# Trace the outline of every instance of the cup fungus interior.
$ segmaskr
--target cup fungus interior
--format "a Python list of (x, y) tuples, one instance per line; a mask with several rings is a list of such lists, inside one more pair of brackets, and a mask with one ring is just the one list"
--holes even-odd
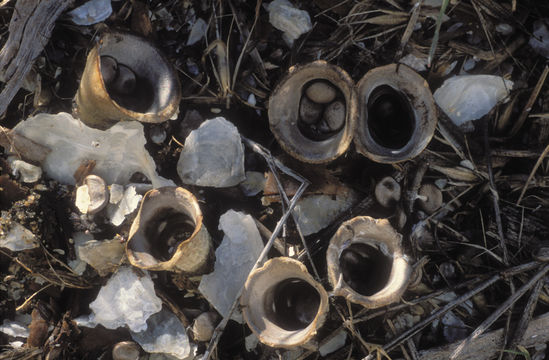
[(380, 145), (386, 148), (396, 150), (403, 148), (411, 140), (415, 126), (415, 122), (414, 113), (406, 96), (400, 91), (388, 85), (381, 85), (373, 89), (369, 97), (367, 105), (368, 119), (367, 123), (368, 129), (373, 139)]
[(175, 250), (180, 243), (191, 237), (196, 226), (195, 221), (187, 214), (172, 208), (164, 208), (158, 210), (154, 216), (150, 219), (145, 226), (145, 239), (151, 246), (151, 254), (158, 259), (162, 261), (167, 261), (172, 257)]
[(320, 295), (314, 287), (304, 280), (297, 278), (291, 278), (280, 281), (268, 290), (264, 299), (265, 312), (269, 320), (281, 328), (288, 331), (297, 331), (307, 328), (313, 321), (317, 315), (321, 300)]
[(357, 243), (352, 243), (341, 252), (339, 259), (339, 263), (344, 280), (353, 290), (362, 295), (367, 296), (372, 296), (384, 288), (388, 282), (392, 271), (393, 258), (386, 254), (379, 248), (373, 244)]
[(99, 57), (109, 56), (115, 59), (118, 63), (126, 66), (132, 70), (136, 77), (135, 91), (130, 94), (119, 94), (106, 84), (107, 91), (111, 97), (119, 106), (138, 113), (157, 113), (169, 106), (171, 101), (178, 92), (178, 80), (169, 63), (159, 51), (145, 40), (129, 34), (111, 34), (104, 38), (99, 49)]
[[(152, 267), (166, 261), (171, 261), (179, 245), (195, 236), (201, 225), (201, 216), (195, 203), (180, 193), (160, 193), (156, 192), (149, 196), (145, 195), (143, 202), (134, 224), (138, 221), (139, 226), (128, 241), (127, 248), (131, 252), (131, 256), (143, 266)], [(166, 206), (169, 202), (173, 206)]]
[[(307, 82), (301, 89), (300, 108), (301, 108), (303, 102), (306, 101), (305, 97), (307, 97), (306, 90), (309, 86), (315, 83), (323, 83), (334, 89), (336, 93), (335, 99), (328, 104), (317, 104), (321, 109), (317, 123), (309, 124), (298, 117), (297, 126), (302, 135), (308, 139), (316, 142), (323, 141), (335, 136), (342, 131), (345, 123), (346, 115), (346, 104), (345, 97), (336, 84), (324, 79), (314, 79)], [(324, 122), (323, 117), (327, 111), (328, 105), (337, 101), (344, 103), (343, 112), (343, 123), (335, 128), (329, 128)]]

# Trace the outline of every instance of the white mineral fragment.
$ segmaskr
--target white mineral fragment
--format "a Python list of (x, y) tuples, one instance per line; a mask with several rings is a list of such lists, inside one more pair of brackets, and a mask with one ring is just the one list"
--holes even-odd
[(549, 59), (549, 19), (543, 19), (537, 20), (533, 23), (533, 29), (532, 36), (529, 41), (529, 44), (535, 52)]
[(344, 211), (349, 209), (356, 200), (356, 195), (353, 191), (346, 194), (333, 196), (331, 195), (311, 195), (303, 198), (298, 201), (294, 209), (301, 230), (304, 236), (316, 233), (327, 226), (339, 216)]
[(488, 75), (459, 75), (450, 78), (445, 81), (442, 86), (435, 91), (434, 98), (437, 104), (458, 127), (468, 121), (479, 119), (491, 111), (493, 107), (508, 96), (513, 86), (513, 82), (498, 76)]
[(131, 331), (138, 332), (143, 331), (147, 329), (147, 319), (152, 315), (160, 311), (162, 307), (162, 300), (156, 296), (153, 283), (147, 271), (141, 278), (135, 273), (131, 267), (121, 267), (108, 281), (100, 290), (96, 299), (89, 306), (92, 312), (89, 318), (89, 323), (98, 323), (109, 329), (115, 329), (127, 325)]
[(8, 224), (4, 224), (0, 223), (0, 248), (6, 248), (12, 251), (19, 251), (36, 248), (40, 246), (39, 242), (35, 235), (29, 230), (20, 224), (15, 222), (11, 222)]
[(14, 176), (19, 176), (21, 181), (25, 183), (33, 183), (39, 180), (42, 175), (42, 169), (39, 167), (26, 162), (21, 160), (10, 158), (9, 163), (12, 170)]
[(154, 187), (173, 185), (172, 181), (160, 177), (156, 172), (154, 161), (145, 148), (146, 141), (143, 129), (143, 125), (135, 121), (121, 121), (105, 131), (91, 128), (87, 126), (67, 113), (57, 114), (39, 114), (29, 118), (15, 126), (13, 130), (15, 136), (19, 135), (31, 140), (35, 143), (51, 150), (44, 159), (28, 159), (42, 162), (42, 167), (48, 176), (62, 183), (75, 185), (74, 173), (79, 167), (91, 161), (96, 162), (92, 172), (104, 179), (107, 184), (117, 183), (122, 185), (127, 184), (133, 174), (137, 172), (143, 173), (152, 183)]
[(69, 12), (67, 14), (70, 20), (77, 25), (86, 26), (95, 24), (105, 20), (112, 14), (111, 0), (89, 0), (89, 1)]
[[(263, 243), (259, 232), (252, 217), (230, 209), (220, 217), (219, 229), (225, 233), (221, 244), (215, 252), (216, 258), (214, 272), (203, 276), (198, 289), (203, 295), (223, 317), (227, 315), (250, 271), (253, 267), (263, 249)], [(241, 321), (241, 318), (233, 313), (233, 319)]]
[(347, 332), (344, 330), (340, 330), (337, 334), (324, 344), (323, 345), (319, 347), (319, 352), (322, 357), (323, 357), (331, 353), (336, 351), (345, 345), (347, 337)]
[(254, 196), (261, 192), (265, 186), (266, 181), (265, 174), (262, 172), (250, 171), (246, 171), (245, 175), (246, 177), (244, 181), (238, 185), (246, 197), (247, 196)]
[(76, 233), (73, 237), (75, 244), (75, 250), (78, 258), (91, 266), (98, 272), (100, 276), (104, 276), (116, 269), (120, 263), (125, 254), (125, 250), (124, 243), (118, 238), (103, 240), (97, 240), (93, 239), (93, 236), (83, 233)]
[(118, 226), (122, 224), (127, 216), (136, 210), (142, 198), (142, 195), (137, 194), (134, 186), (128, 186), (124, 192), (122, 197), (118, 203), (114, 204), (110, 204), (107, 208), (107, 215), (109, 219), (113, 225)]
[(185, 359), (191, 352), (191, 347), (184, 327), (178, 317), (168, 310), (163, 310), (151, 316), (147, 321), (146, 330), (139, 332), (131, 332), (132, 339), (140, 345), (147, 353), (161, 353), (173, 356), (177, 359)]
[(214, 187), (226, 187), (235, 186), (245, 179), (244, 164), (244, 148), (238, 130), (232, 123), (221, 117), (205, 121), (198, 129), (192, 131), (186, 139), (177, 166), (177, 171), (184, 184)]
[(269, 19), (270, 23), (277, 29), (283, 31), (283, 38), (288, 46), (291, 47), (296, 39), (312, 29), (311, 19), (307, 11), (297, 9), (289, 0), (274, 0), (268, 5)]

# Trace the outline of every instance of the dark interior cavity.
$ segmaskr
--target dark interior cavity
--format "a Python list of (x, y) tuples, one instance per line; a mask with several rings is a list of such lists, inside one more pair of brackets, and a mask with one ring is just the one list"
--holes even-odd
[[(315, 124), (307, 124), (301, 120), (298, 112), (298, 118), (297, 125), (299, 130), (304, 136), (310, 140), (320, 142), (328, 139), (338, 134), (346, 125), (336, 130), (329, 130), (320, 126), (320, 121)], [(339, 88), (334, 84), (328, 81), (319, 79), (315, 79), (306, 83), (302, 88), (301, 99), (299, 104), (301, 107), (301, 102), (304, 97), (306, 97), (306, 89), (313, 83), (320, 82), (324, 82), (330, 85), (336, 89), (336, 96), (334, 102), (339, 100), (346, 104), (345, 98), (343, 94)], [(324, 112), (324, 111), (322, 111), (320, 115), (321, 120)], [(324, 110), (328, 105), (328, 104), (324, 105)]]
[(381, 85), (374, 89), (369, 96), (367, 107), (368, 115), (368, 129), (375, 142), (384, 147), (391, 149), (401, 149), (409, 142), (413, 134), (415, 122), (413, 111), (408, 100), (404, 94), (387, 85)]
[(320, 303), (320, 296), (317, 290), (311, 285), (305, 281), (297, 278), (291, 278), (278, 283), (273, 290), (272, 297), (268, 297), (270, 303), (265, 305), (273, 311), (268, 311), (270, 314), (270, 320), (282, 328), (289, 331), (294, 331), (306, 328), (315, 319)]
[(194, 231), (195, 227), (194, 221), (186, 214), (175, 210), (171, 208), (165, 208), (158, 211), (156, 215), (147, 222), (145, 229), (145, 237), (150, 246), (152, 255), (162, 261), (166, 261), (170, 259), (175, 251), (178, 245), (190, 237)]
[(376, 293), (385, 287), (389, 279), (392, 267), (392, 259), (377, 248), (367, 244), (357, 243), (351, 245), (342, 252), (339, 261), (344, 281), (354, 290), (362, 295), (370, 296)]
[[(122, 93), (117, 91), (114, 85), (119, 78), (119, 71), (117, 70), (112, 81), (105, 82), (107, 92), (112, 99), (120, 106), (129, 110), (141, 113), (153, 112), (157, 111), (158, 106), (154, 105), (155, 95), (155, 91), (151, 81), (134, 70), (135, 76), (135, 85), (132, 90), (126, 93)], [(118, 62), (118, 65), (124, 65), (133, 70), (131, 65), (126, 65)], [(103, 78), (105, 79), (105, 69), (101, 68)]]

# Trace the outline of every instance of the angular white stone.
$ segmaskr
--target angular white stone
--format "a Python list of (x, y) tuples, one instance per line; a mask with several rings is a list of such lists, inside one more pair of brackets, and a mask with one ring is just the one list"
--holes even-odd
[(116, 184), (111, 184), (113, 185), (109, 186), (110, 195), (109, 199), (109, 203), (114, 204), (115, 204), (119, 203), (122, 199), (124, 195), (124, 188), (122, 185)]
[(42, 169), (39, 167), (28, 163), (24, 161), (15, 159), (16, 160), (10, 159), (9, 164), (12, 169), (15, 176), (19, 175), (22, 182), (27, 183), (33, 183), (39, 180), (42, 175)]
[(339, 349), (345, 345), (347, 337), (347, 333), (345, 330), (341, 330), (332, 338), (327, 342), (321, 346), (320, 345), (319, 352), (321, 356), (325, 356)]
[(198, 129), (192, 131), (186, 140), (177, 165), (177, 171), (183, 183), (201, 186), (220, 187), (226, 187), (235, 186), (245, 179), (244, 166), (244, 148), (238, 130), (233, 124), (221, 117), (205, 121)]
[(193, 45), (199, 41), (205, 36), (208, 26), (206, 22), (201, 18), (198, 18), (193, 25), (190, 32), (186, 45), (188, 46)]
[(304, 236), (316, 233), (329, 225), (344, 211), (350, 208), (356, 200), (356, 194), (350, 191), (347, 196), (337, 195), (334, 197), (330, 195), (311, 195), (303, 198), (298, 201), (294, 209), (301, 230)]
[(28, 326), (31, 322), (31, 316), (26, 314), (24, 315), (16, 315), (14, 320), (4, 319), (2, 325), (0, 325), (0, 332), (5, 334), (11, 337), (20, 338), (27, 338), (29, 335), (29, 330)]
[(513, 82), (498, 76), (488, 75), (460, 75), (447, 79), (442, 86), (435, 91), (434, 96), (435, 101), (452, 121), (458, 126), (463, 124), (468, 121), (479, 119), (491, 111), (496, 104), (506, 98), (513, 86)]
[(70, 20), (77, 25), (84, 25), (82, 26), (92, 25), (105, 20), (112, 14), (111, 0), (90, 0), (82, 5), (67, 13)]
[(121, 225), (124, 221), (126, 216), (130, 214), (136, 210), (142, 198), (142, 195), (137, 194), (134, 186), (128, 186), (124, 192), (122, 199), (115, 205), (109, 204), (107, 208), (107, 213), (109, 219), (113, 225), (117, 226)]
[(19, 123), (13, 130), (16, 135), (21, 135), (51, 150), (41, 165), (48, 176), (62, 183), (74, 185), (75, 181), (73, 174), (83, 164), (89, 161), (96, 161), (92, 172), (104, 179), (107, 184), (127, 184), (132, 175), (136, 172), (141, 172), (151, 181), (154, 187), (174, 185), (173, 181), (160, 177), (156, 172), (154, 161), (144, 146), (146, 142), (143, 129), (143, 125), (136, 121), (121, 121), (105, 131), (91, 128), (87, 126), (67, 113), (57, 114), (39, 114)]
[(529, 41), (529, 45), (533, 48), (535, 52), (549, 59), (549, 27), (548, 29), (549, 19), (542, 19), (534, 22), (532, 36)]
[(312, 29), (311, 19), (307, 11), (295, 8), (294, 5), (287, 0), (274, 0), (268, 5), (269, 17), (270, 23), (277, 29), (283, 31), (283, 38), (289, 47), (292, 47), (294, 41), (302, 35)]
[(77, 257), (94, 268), (98, 272), (100, 276), (104, 276), (116, 269), (125, 254), (125, 248), (123, 243), (117, 238), (110, 240), (95, 240), (91, 235), (83, 233), (78, 233), (73, 236), (75, 244), (75, 249)]
[(12, 251), (19, 251), (36, 248), (40, 246), (39, 242), (35, 235), (29, 230), (20, 224), (15, 222), (11, 222), (8, 228), (0, 225), (0, 247), (8, 249)]
[[(219, 229), (225, 234), (221, 244), (216, 250), (216, 258), (214, 272), (203, 276), (198, 289), (222, 316), (226, 317), (239, 291), (244, 284), (250, 271), (257, 260), (264, 246), (259, 232), (252, 217), (230, 209), (220, 217)], [(242, 321), (241, 315), (235, 311), (232, 318), (237, 321)]]
[(173, 356), (178, 359), (184, 359), (188, 357), (191, 352), (191, 347), (183, 325), (177, 316), (168, 310), (163, 310), (150, 317), (147, 321), (147, 330), (140, 332), (131, 332), (132, 339), (138, 343), (147, 353), (161, 353)]
[(247, 196), (254, 196), (263, 191), (266, 181), (265, 174), (261, 172), (251, 171), (245, 171), (245, 180), (239, 184), (239, 186), (243, 193)]
[(127, 325), (131, 331), (138, 332), (143, 331), (147, 329), (147, 319), (152, 315), (160, 311), (162, 307), (162, 300), (156, 296), (153, 283), (147, 271), (143, 277), (138, 277), (131, 267), (121, 267), (108, 281), (106, 285), (101, 288), (97, 297), (89, 306), (92, 311), (89, 320), (90, 323), (98, 323), (109, 329), (115, 329)]

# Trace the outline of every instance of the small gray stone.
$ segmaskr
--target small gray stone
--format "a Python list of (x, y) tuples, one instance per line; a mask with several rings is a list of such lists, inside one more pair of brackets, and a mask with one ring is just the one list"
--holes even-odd
[(310, 100), (308, 97), (304, 96), (301, 99), (299, 110), (299, 114), (300, 118), (304, 123), (309, 124), (313, 124), (317, 123), (320, 118), (322, 114), (323, 106)]
[(330, 103), (335, 99), (336, 95), (336, 91), (335, 87), (324, 81), (317, 81), (308, 86), (306, 90), (306, 94), (309, 99), (319, 104), (326, 104)]
[(327, 106), (324, 112), (323, 118), (330, 130), (335, 131), (340, 129), (344, 125), (345, 121), (346, 111), (344, 102), (338, 100), (333, 102)]

